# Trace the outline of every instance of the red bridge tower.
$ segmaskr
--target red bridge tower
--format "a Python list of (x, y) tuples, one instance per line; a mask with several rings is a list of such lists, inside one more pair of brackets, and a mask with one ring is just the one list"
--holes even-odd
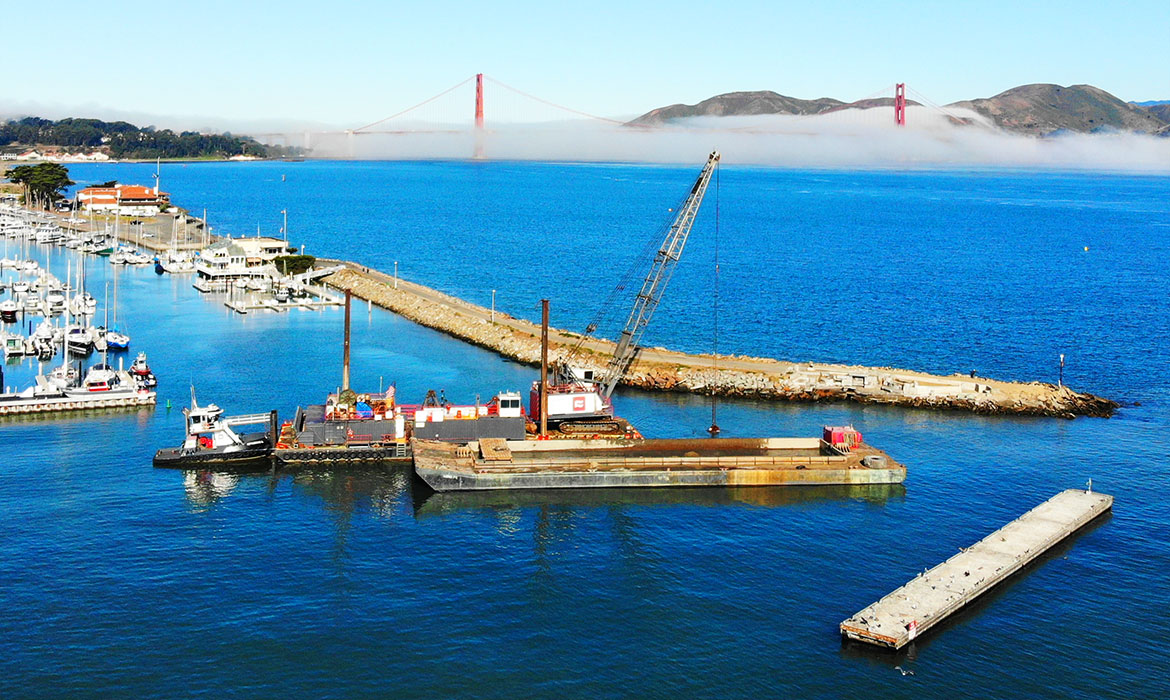
[(898, 83), (895, 87), (894, 110), (895, 121), (898, 126), (906, 126), (906, 110), (905, 87), (905, 83)]

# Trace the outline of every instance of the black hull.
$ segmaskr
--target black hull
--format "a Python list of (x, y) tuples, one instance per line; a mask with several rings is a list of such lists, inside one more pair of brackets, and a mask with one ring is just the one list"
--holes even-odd
[(157, 468), (178, 468), (182, 469), (197, 468), (259, 466), (271, 464), (273, 452), (270, 446), (265, 446), (230, 452), (217, 452), (208, 450), (186, 453), (182, 448), (160, 449), (153, 458), (153, 466)]

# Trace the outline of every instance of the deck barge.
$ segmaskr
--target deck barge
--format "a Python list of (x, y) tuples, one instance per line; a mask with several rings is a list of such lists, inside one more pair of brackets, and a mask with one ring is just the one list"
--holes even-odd
[(899, 650), (920, 635), (1012, 575), (1040, 555), (1109, 510), (1113, 502), (1113, 496), (1082, 490), (1065, 490), (982, 540), (915, 578), (841, 623), (840, 630), (844, 638)]
[(862, 443), (843, 453), (817, 438), (609, 439), (511, 440), (483, 439), (462, 445), (417, 439), (413, 441), (415, 472), (435, 491), (619, 487), (728, 487), (739, 486), (901, 484), (905, 478), (905, 467), (893, 461), (884, 452)]

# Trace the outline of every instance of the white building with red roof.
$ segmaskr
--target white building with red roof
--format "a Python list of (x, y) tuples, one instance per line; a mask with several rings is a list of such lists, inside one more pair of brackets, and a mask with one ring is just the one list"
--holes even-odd
[(112, 187), (90, 187), (80, 190), (77, 194), (77, 201), (83, 210), (92, 213), (118, 213), (128, 216), (146, 216), (159, 213), (166, 207), (170, 206), (169, 194), (154, 188), (137, 185), (127, 185), (117, 184)]

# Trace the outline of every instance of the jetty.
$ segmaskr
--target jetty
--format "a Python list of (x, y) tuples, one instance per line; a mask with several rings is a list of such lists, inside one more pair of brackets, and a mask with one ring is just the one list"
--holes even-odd
[[(1060, 417), (1092, 416), (1109, 417), (1120, 406), (1114, 401), (1053, 384), (1010, 382), (959, 374), (943, 376), (901, 369), (791, 362), (767, 358), (683, 353), (660, 348), (643, 348), (621, 380), (621, 385), (651, 391), (683, 392), (764, 400), (807, 402), (836, 401), (969, 411), (974, 413)], [(537, 366), (540, 361), (540, 326), (466, 301), (419, 284), (347, 261), (319, 259), (319, 265), (343, 268), (323, 279), (327, 285), (371, 302), (415, 322), (522, 363)], [(590, 337), (582, 342), (588, 362), (597, 369), (604, 368), (616, 349), (615, 342)], [(552, 357), (564, 357), (582, 340), (579, 334), (551, 327), (549, 335)]]
[(1088, 490), (1065, 490), (977, 543), (931, 569), (919, 574), (906, 584), (840, 623), (840, 632), (845, 638), (888, 648), (899, 649), (1011, 576), (1030, 562), (1110, 509), (1114, 497)]

